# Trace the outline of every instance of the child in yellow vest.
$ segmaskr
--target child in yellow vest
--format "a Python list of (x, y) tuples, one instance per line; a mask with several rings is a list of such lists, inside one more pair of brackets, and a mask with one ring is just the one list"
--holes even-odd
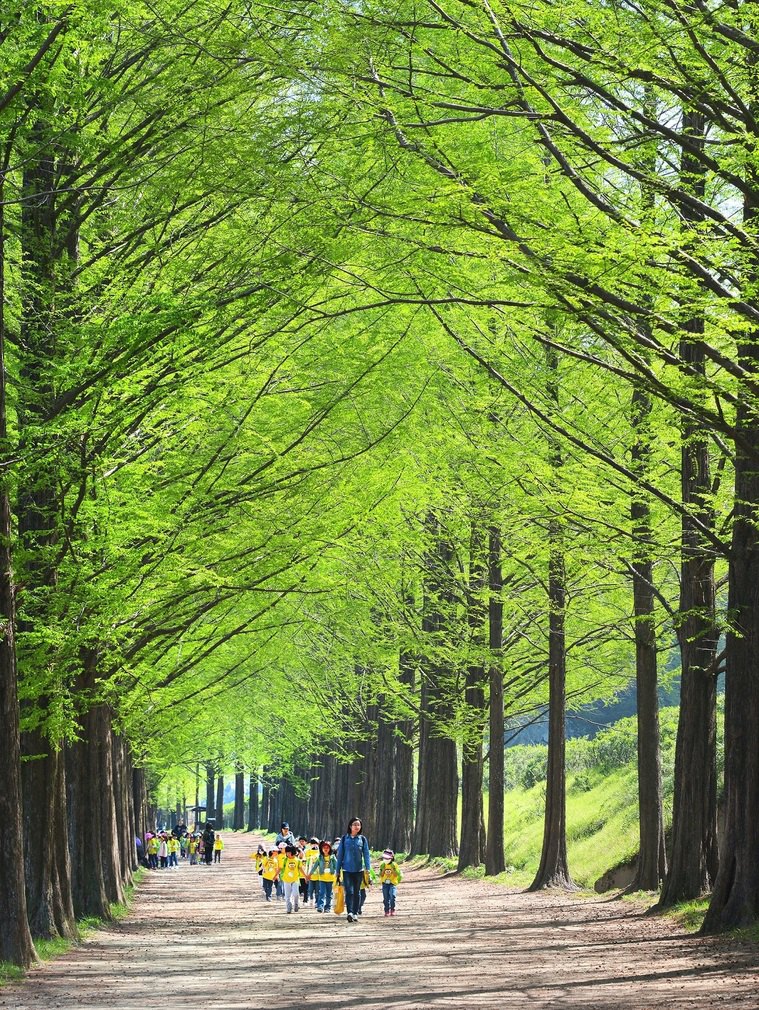
[(178, 854), (180, 850), (180, 844), (178, 839), (174, 836), (170, 836), (167, 843), (169, 859), (169, 867), (178, 867)]
[(147, 842), (147, 849), (149, 865), (149, 869), (158, 869), (158, 858), (160, 843), (160, 841), (157, 835), (153, 835)]
[(319, 857), (319, 841), (313, 836), (309, 841), (303, 853), (303, 859), (305, 874), (305, 887), (301, 889), (304, 896), (304, 904), (308, 905), (311, 900), (315, 906), (318, 900), (319, 884), (318, 876), (314, 879), (314, 874)]
[(325, 840), (320, 845), (320, 854), (311, 879), (315, 876), (319, 882), (319, 892), (317, 904), (317, 912), (329, 912), (332, 906), (333, 888), (336, 876), (336, 858), (333, 854), (331, 844)]
[(282, 841), (278, 846), (278, 851), (277, 856), (279, 863), (279, 875), (276, 881), (276, 897), (278, 901), (284, 897), (284, 886), (282, 878), (282, 874), (286, 857), (286, 853), (285, 851), (288, 843)]
[(268, 855), (262, 861), (262, 881), (265, 897), (267, 902), (271, 902), (272, 892), (274, 882), (279, 880), (280, 871), (278, 853), (276, 849), (271, 849)]
[[(263, 868), (263, 863), (267, 856), (266, 850), (263, 845), (259, 844), (256, 852), (251, 854), (249, 858), (255, 861), (255, 866), (258, 876), (262, 878)], [(261, 881), (263, 887), (263, 878)]]
[(285, 859), (281, 874), (281, 878), (284, 885), (284, 891), (287, 913), (299, 911), (300, 880), (305, 877), (303, 863), (295, 846), (287, 846), (285, 853)]
[(396, 901), (397, 887), (403, 879), (401, 871), (394, 857), (394, 852), (390, 849), (386, 849), (383, 854), (379, 872), (379, 878), (382, 886), (384, 910), (385, 917), (396, 915)]
[(221, 835), (217, 833), (214, 840), (213, 847), (213, 859), (214, 863), (221, 863), (221, 854), (224, 848), (224, 843)]

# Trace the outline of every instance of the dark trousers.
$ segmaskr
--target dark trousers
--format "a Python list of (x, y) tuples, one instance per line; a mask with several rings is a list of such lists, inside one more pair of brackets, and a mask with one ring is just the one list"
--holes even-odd
[(363, 882), (363, 871), (353, 872), (342, 870), (342, 879), (345, 891), (345, 901), (347, 914), (358, 915), (361, 903), (360, 896), (360, 892)]

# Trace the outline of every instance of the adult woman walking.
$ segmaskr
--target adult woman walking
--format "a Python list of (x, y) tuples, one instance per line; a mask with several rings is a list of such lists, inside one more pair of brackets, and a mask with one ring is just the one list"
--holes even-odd
[(338, 846), (336, 861), (336, 875), (338, 883), (341, 879), (344, 886), (348, 922), (357, 922), (360, 909), (360, 891), (363, 881), (364, 869), (368, 873), (371, 867), (368, 841), (362, 833), (362, 821), (354, 817), (348, 822), (348, 830), (342, 837)]

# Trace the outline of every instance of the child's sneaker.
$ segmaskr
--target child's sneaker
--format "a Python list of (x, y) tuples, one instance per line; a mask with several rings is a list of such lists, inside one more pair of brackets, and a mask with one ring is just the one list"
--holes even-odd
[(389, 913), (390, 916), (395, 916), (396, 912), (396, 910), (395, 909), (391, 909)]
[(387, 917), (391, 914), (389, 910), (388, 910), (384, 912), (384, 916)]

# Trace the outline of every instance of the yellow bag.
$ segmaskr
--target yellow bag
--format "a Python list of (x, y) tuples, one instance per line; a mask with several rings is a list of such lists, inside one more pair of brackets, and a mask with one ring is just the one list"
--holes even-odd
[(371, 883), (371, 879), (369, 871), (365, 869), (363, 871), (363, 888), (369, 887)]
[(340, 915), (344, 912), (345, 906), (345, 894), (343, 885), (336, 885), (335, 888), (334, 901), (334, 905), (333, 907), (335, 914)]

